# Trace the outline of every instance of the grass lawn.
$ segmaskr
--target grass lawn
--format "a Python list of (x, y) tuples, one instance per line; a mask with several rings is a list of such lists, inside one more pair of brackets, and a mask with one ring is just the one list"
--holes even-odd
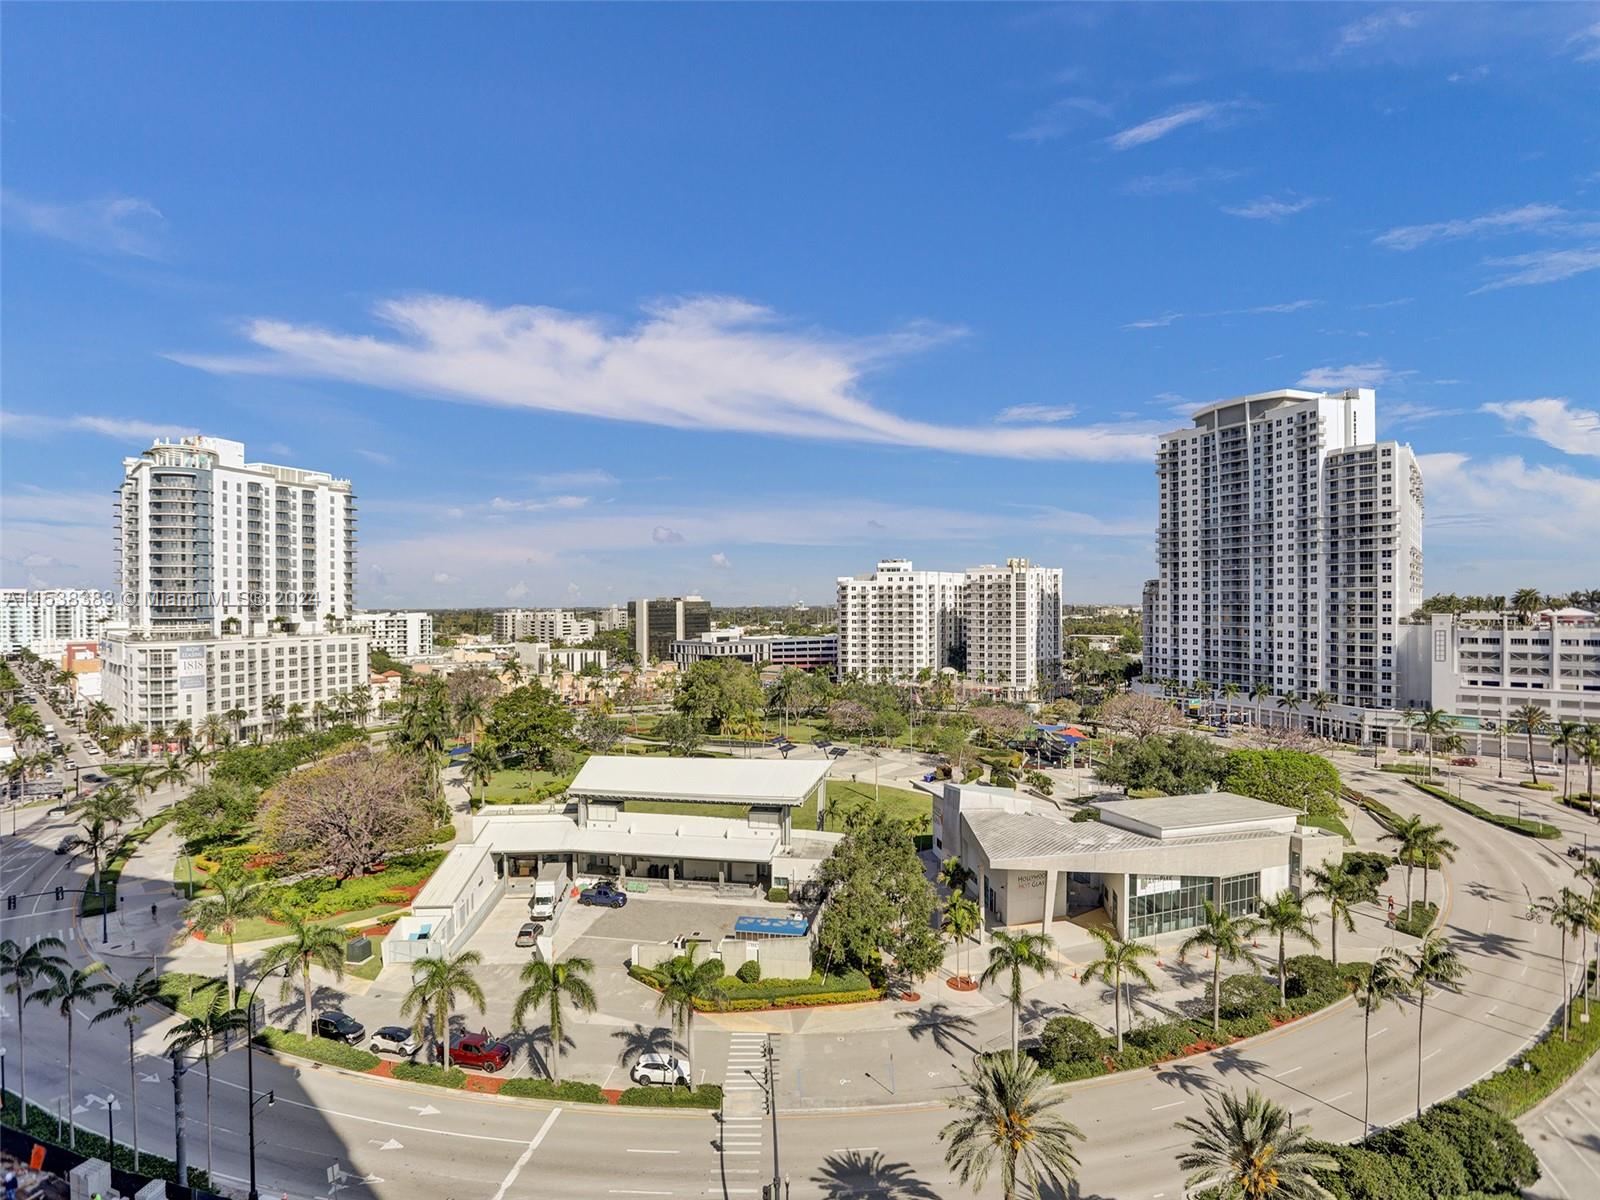
[[(827, 830), (841, 830), (844, 814), (863, 801), (870, 804), (874, 801), (873, 783), (830, 780), (827, 785), (828, 803)], [(931, 797), (921, 792), (881, 784), (878, 791), (880, 801), (891, 815), (903, 820), (916, 821), (918, 830), (924, 828), (920, 822), (931, 814)], [(630, 802), (626, 808), (631, 811), (743, 819), (748, 809), (737, 805), (654, 802)], [(796, 829), (812, 830), (816, 829), (816, 804), (813, 799), (794, 811), (793, 824)]]
[[(561, 777), (547, 771), (513, 768), (497, 771), (488, 784), (485, 795), (488, 803), (533, 803), (536, 789)], [(474, 799), (478, 791), (473, 789)]]
[(346, 974), (370, 981), (376, 979), (383, 966), (381, 947), (380, 939), (374, 939), (373, 952), (372, 957), (362, 964), (347, 963), (345, 967)]
[[(348, 927), (373, 925), (392, 914), (405, 911), (405, 906), (390, 904), (373, 906), (314, 921), (317, 926)], [(238, 943), (284, 937), (288, 931), (287, 926), (261, 917), (244, 919), (237, 923), (234, 941)]]
[(1310, 826), (1341, 836), (1347, 844), (1353, 844), (1355, 840), (1350, 831), (1337, 814), (1311, 815), (1303, 822)]

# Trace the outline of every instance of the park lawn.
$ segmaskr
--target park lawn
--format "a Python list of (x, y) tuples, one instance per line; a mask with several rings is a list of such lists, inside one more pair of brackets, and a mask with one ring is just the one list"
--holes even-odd
[(1355, 839), (1348, 828), (1340, 818), (1338, 814), (1326, 814), (1324, 815), (1311, 815), (1304, 820), (1304, 824), (1341, 836), (1347, 844), (1354, 844)]
[[(532, 803), (535, 789), (563, 778), (547, 771), (517, 768), (507, 768), (495, 773), (487, 786), (485, 797), (488, 803)], [(477, 789), (473, 789), (474, 799), (477, 795)]]
[[(313, 921), (314, 925), (328, 927), (364, 927), (380, 923), (381, 920), (406, 911), (405, 905), (383, 904), (343, 913)], [(288, 926), (262, 917), (244, 918), (237, 923), (234, 939), (235, 943), (265, 940), (287, 936)]]
[[(880, 801), (891, 816), (915, 823), (918, 831), (923, 830), (925, 821), (931, 816), (931, 797), (925, 793), (881, 784), (878, 790)], [(841, 830), (843, 814), (864, 801), (870, 805), (875, 797), (872, 783), (830, 780), (827, 785), (829, 830)], [(709, 804), (629, 801), (626, 811), (743, 819), (749, 810), (744, 806), (729, 804)], [(816, 827), (816, 801), (811, 799), (793, 812), (793, 828), (813, 831)]]
[(194, 863), (192, 874), (192, 890), (190, 884), (190, 856), (180, 854), (175, 861), (173, 879), (175, 889), (187, 899), (193, 899), (207, 894), (214, 890), (210, 884), (210, 873), (198, 861)]

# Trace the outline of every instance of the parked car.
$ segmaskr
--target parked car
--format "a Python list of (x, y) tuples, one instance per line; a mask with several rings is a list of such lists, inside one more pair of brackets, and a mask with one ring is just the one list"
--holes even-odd
[(372, 1034), (369, 1050), (373, 1053), (389, 1053), (407, 1057), (413, 1056), (421, 1046), (409, 1029), (398, 1026), (386, 1026), (378, 1029)]
[(64, 855), (70, 852), (73, 848), (77, 839), (75, 835), (66, 835), (58, 843), (55, 852), (58, 855)]
[(538, 937), (543, 933), (543, 924), (529, 921), (522, 924), (517, 932), (515, 943), (516, 947), (531, 947), (535, 945)]
[(365, 1028), (361, 1023), (338, 1010), (330, 1010), (318, 1015), (313, 1022), (313, 1036), (340, 1041), (353, 1045), (359, 1044), (366, 1036)]
[[(449, 1062), (455, 1065), (480, 1069), (492, 1074), (507, 1066), (511, 1059), (511, 1049), (507, 1044), (482, 1033), (467, 1033), (453, 1037), (450, 1044)], [(438, 1055), (442, 1048), (436, 1041), (433, 1052)]]
[(626, 905), (627, 897), (625, 892), (609, 881), (602, 882), (582, 890), (577, 898), (580, 904), (620, 908)]
[(692, 1080), (688, 1065), (676, 1057), (655, 1053), (648, 1053), (641, 1056), (631, 1070), (630, 1075), (634, 1082), (641, 1085), (659, 1085), (692, 1087)]
[(1466, 756), (1454, 758), (1450, 760), (1450, 765), (1462, 767), (1476, 767), (1478, 764), (1476, 757)]

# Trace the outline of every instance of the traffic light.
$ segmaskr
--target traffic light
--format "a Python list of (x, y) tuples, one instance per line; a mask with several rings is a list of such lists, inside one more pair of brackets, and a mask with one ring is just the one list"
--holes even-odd
[(6, 898), (6, 907), (8, 911), (14, 911), (17, 906), (17, 896), (14, 894), (8, 894)]
[(65, 887), (58, 885), (55, 889), (55, 900), (59, 902), (65, 899)]

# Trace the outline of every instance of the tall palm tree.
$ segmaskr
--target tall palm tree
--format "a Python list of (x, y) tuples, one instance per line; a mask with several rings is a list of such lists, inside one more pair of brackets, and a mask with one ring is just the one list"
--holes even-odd
[(1132, 1014), (1131, 999), (1125, 995), (1130, 980), (1154, 987), (1153, 978), (1138, 960), (1155, 955), (1155, 948), (1136, 940), (1125, 939), (1103, 928), (1091, 927), (1089, 931), (1099, 943), (1099, 957), (1085, 965), (1080, 972), (1080, 982), (1085, 985), (1097, 980), (1113, 988), (1114, 1028), (1117, 1052), (1123, 1050), (1123, 1033), (1121, 1015), (1124, 999), (1128, 1001), (1130, 1019)]
[(1323, 867), (1310, 870), (1307, 875), (1313, 884), (1312, 890), (1306, 894), (1306, 899), (1320, 899), (1328, 901), (1331, 930), (1331, 958), (1334, 966), (1338, 966), (1337, 951), (1337, 934), (1342, 925), (1346, 932), (1353, 932), (1355, 927), (1353, 916), (1354, 906), (1363, 898), (1364, 888), (1362, 881), (1341, 862), (1328, 861)]
[(1413, 722), (1413, 728), (1423, 735), (1427, 759), (1428, 775), (1431, 779), (1433, 772), (1433, 757), (1435, 746), (1435, 739), (1448, 733), (1453, 726), (1448, 713), (1441, 709), (1427, 709), (1417, 714)]
[(1510, 599), (1511, 606), (1517, 613), (1523, 624), (1530, 624), (1532, 616), (1544, 605), (1544, 597), (1536, 588), (1526, 587), (1517, 590)]
[[(66, 1023), (67, 1075), (67, 1107), (69, 1112), (74, 1111), (75, 1101), (74, 1083), (75, 1053), (74, 1044), (75, 1008), (92, 1007), (98, 996), (112, 989), (112, 984), (98, 977), (105, 964), (94, 963), (86, 968), (59, 969), (46, 975), (51, 983), (28, 996), (30, 1000), (54, 1006)], [(69, 1148), (75, 1149), (76, 1123), (69, 1125)]]
[(227, 735), (227, 724), (223, 716), (217, 713), (210, 713), (202, 720), (199, 726), (199, 734), (205, 741), (209, 749), (215, 749)]
[(109, 990), (107, 1007), (92, 1018), (91, 1025), (110, 1020), (121, 1020), (127, 1028), (130, 1078), (130, 1093), (132, 1097), (133, 1130), (132, 1141), (134, 1172), (139, 1170), (138, 1097), (135, 1058), (135, 1032), (144, 1016), (145, 1008), (159, 998), (159, 980), (153, 968), (144, 968), (131, 980), (117, 983)]
[(1007, 976), (1007, 998), (1011, 1008), (1011, 1052), (1014, 1057), (1018, 1053), (1020, 1009), (1023, 1001), (1022, 972), (1029, 969), (1042, 976), (1058, 974), (1060, 968), (1050, 955), (1055, 943), (1047, 934), (1034, 932), (1012, 933), (997, 930), (993, 935), (993, 945), (990, 950), (988, 965), (979, 977), (980, 987)]
[(1293, 891), (1285, 889), (1271, 899), (1261, 903), (1258, 913), (1261, 928), (1278, 939), (1277, 973), (1280, 991), (1280, 1005), (1286, 1005), (1286, 938), (1291, 934), (1301, 938), (1314, 948), (1320, 948), (1320, 943), (1314, 932), (1317, 917), (1306, 910), (1301, 900)]
[(1531, 778), (1536, 782), (1538, 778), (1537, 764), (1534, 755), (1534, 738), (1546, 728), (1547, 720), (1544, 710), (1533, 704), (1527, 704), (1514, 709), (1509, 717), (1511, 731), (1525, 735), (1529, 770)]
[(272, 724), (272, 736), (276, 736), (278, 718), (284, 713), (285, 703), (282, 694), (274, 693), (266, 696), (263, 700), (261, 706), (263, 716)]
[(963, 970), (963, 957), (967, 941), (981, 924), (981, 912), (976, 901), (957, 892), (946, 899), (941, 929), (949, 935), (957, 950), (957, 977), (964, 980), (971, 978)]
[[(335, 927), (311, 923), (297, 913), (289, 912), (283, 915), (289, 932), (287, 939), (272, 946), (261, 956), (258, 969), (264, 973), (291, 963), (299, 967), (301, 976), (307, 1036), (311, 1036), (313, 1028), (311, 970), (314, 965), (320, 966), (332, 973), (336, 980), (343, 980), (346, 942), (343, 931)], [(286, 972), (280, 988), (280, 1000), (287, 1000), (293, 991), (292, 971)]]
[(563, 1004), (568, 1002), (583, 1012), (595, 1012), (598, 998), (586, 977), (594, 970), (592, 961), (584, 957), (570, 956), (564, 960), (548, 963), (541, 959), (530, 960), (522, 969), (519, 977), (527, 985), (517, 996), (513, 1011), (513, 1026), (521, 1030), (529, 1010), (541, 1005), (546, 1006), (546, 1020), (551, 1050), (549, 1064), (551, 1081), (559, 1083), (559, 1062), (564, 1035)]
[(92, 857), (94, 888), (97, 893), (101, 892), (101, 871), (103, 859), (118, 845), (120, 838), (104, 820), (94, 817), (84, 822), (67, 843), (67, 852), (74, 858), (88, 855)]
[(401, 1015), (412, 1018), (412, 1031), (421, 1038), (425, 1018), (431, 1025), (431, 1035), (428, 1039), (430, 1059), (435, 1055), (434, 1046), (441, 1047), (443, 1064), (449, 1067), (450, 1016), (463, 1000), (470, 1001), (480, 1014), (486, 1010), (485, 994), (472, 969), (482, 963), (482, 953), (470, 949), (451, 957), (421, 959), (414, 964), (413, 984), (402, 1002)]
[(474, 692), (467, 692), (456, 701), (453, 714), (457, 731), (467, 736), (472, 747), (476, 748), (482, 727), (487, 717), (487, 707), (482, 697)]
[(476, 786), (478, 790), (477, 803), (481, 807), (485, 800), (487, 787), (500, 768), (501, 764), (499, 753), (490, 741), (484, 740), (477, 743), (465, 757), (462, 767), (463, 775), (470, 786)]
[(694, 1019), (697, 1002), (708, 1002), (721, 1007), (726, 998), (726, 988), (722, 981), (722, 963), (713, 960), (695, 961), (697, 946), (691, 942), (685, 954), (666, 961), (657, 969), (660, 985), (656, 1014), (669, 1013), (674, 1030), (682, 1030), (690, 1065), (694, 1063)]
[(226, 984), (229, 1009), (237, 1002), (235, 936), (240, 921), (261, 914), (264, 894), (260, 886), (249, 884), (241, 874), (220, 870), (212, 879), (214, 893), (189, 904), (185, 910), (185, 918), (208, 938), (220, 932), (224, 942), (226, 957)]
[(1084, 1134), (1055, 1111), (1065, 1100), (1065, 1087), (1053, 1083), (1033, 1059), (1012, 1053), (978, 1057), (963, 1077), (964, 1087), (949, 1103), (962, 1114), (942, 1128), (938, 1137), (946, 1144), (945, 1161), (966, 1188), (982, 1189), (992, 1169), (998, 1168), (1004, 1200), (1015, 1200), (1024, 1194), (1036, 1197), (1047, 1187), (1065, 1191), (1076, 1177), (1079, 1163), (1074, 1141), (1083, 1141)]
[(1564, 800), (1570, 796), (1569, 777), (1570, 764), (1574, 752), (1580, 748), (1586, 734), (1586, 729), (1583, 723), (1571, 720), (1559, 720), (1550, 735), (1552, 749), (1558, 748), (1562, 749), (1562, 795)]
[(250, 715), (244, 707), (235, 706), (227, 710), (223, 715), (226, 719), (234, 724), (234, 738), (236, 742), (243, 739), (243, 723)]
[(1318, 690), (1311, 695), (1309, 702), (1313, 709), (1318, 713), (1320, 718), (1319, 727), (1321, 731), (1321, 736), (1328, 737), (1328, 723), (1327, 713), (1337, 699), (1333, 694), (1325, 690)]
[(1251, 686), (1249, 695), (1254, 705), (1254, 724), (1259, 727), (1261, 723), (1263, 703), (1272, 696), (1271, 687), (1263, 682), (1258, 682)]
[(1230, 723), (1233, 707), (1233, 700), (1241, 694), (1241, 686), (1237, 683), (1230, 680), (1221, 684), (1219, 688), (1219, 693), (1222, 698), (1224, 706), (1224, 724)]
[(1417, 852), (1424, 873), (1423, 904), (1428, 903), (1430, 873), (1434, 867), (1442, 867), (1444, 863), (1455, 861), (1455, 853), (1458, 848), (1457, 844), (1443, 836), (1443, 826), (1438, 824), (1429, 824), (1422, 827)]
[(1412, 884), (1413, 870), (1420, 860), (1419, 851), (1427, 826), (1420, 814), (1398, 819), (1378, 840), (1396, 843), (1398, 861), (1405, 867), (1407, 912), (1409, 913), (1412, 901)]
[(1231, 963), (1245, 962), (1254, 971), (1258, 970), (1254, 959), (1250, 956), (1248, 941), (1262, 925), (1253, 917), (1235, 916), (1206, 899), (1204, 903), (1204, 919), (1180, 944), (1178, 958), (1181, 963), (1195, 950), (1202, 950), (1213, 959), (1213, 1033), (1220, 1034), (1220, 997), (1221, 967), (1224, 961)]
[(205, 1070), (206, 1169), (208, 1176), (212, 1170), (212, 1062), (218, 1039), (234, 1032), (247, 1029), (248, 1019), (243, 1011), (228, 1006), (226, 994), (220, 989), (212, 993), (210, 1001), (201, 1012), (167, 1031), (168, 1049), (183, 1054), (198, 1048)]
[(1277, 697), (1277, 707), (1285, 712), (1285, 729), (1289, 728), (1291, 715), (1298, 717), (1299, 710), (1303, 702), (1296, 691), (1291, 690)]
[(1421, 1097), (1422, 1093), (1424, 1021), (1426, 999), (1437, 986), (1453, 989), (1468, 972), (1468, 968), (1446, 937), (1430, 932), (1424, 938), (1415, 951), (1404, 957), (1404, 968), (1409, 980), (1410, 990), (1417, 996), (1418, 1018), (1418, 1048), (1416, 1102), (1416, 1114), (1419, 1121), (1422, 1113)]
[(1589, 898), (1566, 886), (1554, 895), (1542, 897), (1537, 906), (1560, 932), (1561, 938), (1560, 958), (1563, 989), (1563, 1042), (1569, 1038), (1572, 990), (1566, 964), (1566, 953), (1569, 935), (1578, 935), (1589, 923)]
[(1600, 760), (1600, 722), (1592, 722), (1587, 724), (1578, 749), (1586, 767), (1586, 793), (1588, 797), (1589, 809), (1592, 815), (1597, 812), (1594, 778), (1595, 763)]
[(67, 967), (67, 961), (62, 952), (66, 945), (59, 938), (45, 937), (25, 947), (10, 939), (0, 942), (0, 979), (6, 980), (3, 991), (16, 996), (16, 1015), (18, 1039), (20, 1112), (26, 1117), (26, 1050), (28, 1042), (24, 1034), (24, 1017), (27, 1004), (36, 998), (32, 989), (39, 980), (60, 981)]
[(1206, 1117), (1189, 1117), (1175, 1127), (1193, 1136), (1192, 1146), (1178, 1157), (1179, 1167), (1188, 1172), (1185, 1194), (1209, 1195), (1230, 1200), (1333, 1200), (1332, 1194), (1318, 1183), (1313, 1172), (1338, 1170), (1338, 1163), (1313, 1145), (1308, 1125), (1295, 1129), (1287, 1111), (1252, 1088), (1242, 1101), (1231, 1091), (1206, 1101)]
[(1373, 1013), (1392, 1003), (1397, 1003), (1410, 989), (1410, 980), (1405, 971), (1399, 952), (1392, 948), (1385, 948), (1374, 962), (1368, 972), (1356, 982), (1353, 992), (1364, 1013), (1363, 1028), (1364, 1032), (1363, 1055), (1365, 1078), (1364, 1107), (1364, 1131), (1370, 1135), (1370, 1024)]

